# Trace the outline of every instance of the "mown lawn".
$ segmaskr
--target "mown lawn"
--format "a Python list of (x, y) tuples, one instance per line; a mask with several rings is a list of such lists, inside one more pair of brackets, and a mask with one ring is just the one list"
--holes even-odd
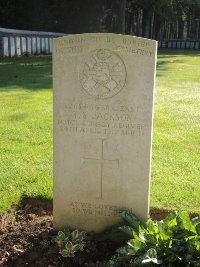
[(183, 208), (195, 212), (200, 212), (200, 53), (195, 51), (171, 50), (169, 51), (161, 51), (158, 56), (157, 79), (154, 122), (153, 155), (152, 179), (151, 200), (151, 206), (162, 208)]
[(44, 198), (52, 198), (52, 104), (51, 57), (47, 56), (41, 57), (9, 59), (0, 59), (0, 115), (0, 135), (1, 133), (0, 152), (0, 211), (6, 210), (13, 203), (18, 203), (22, 196), (30, 196)]
[[(18, 203), (22, 197), (29, 196), (37, 198), (52, 199), (52, 92), (51, 59), (49, 55), (40, 57), (9, 59), (0, 59), (0, 176), (0, 212), (5, 211), (12, 204)], [(195, 212), (200, 212), (200, 175), (199, 171), (200, 147), (200, 133), (199, 121), (200, 99), (199, 95), (200, 81), (200, 53), (191, 51), (163, 50), (159, 52), (158, 61), (155, 107), (152, 174), (151, 207), (173, 209), (182, 208)]]

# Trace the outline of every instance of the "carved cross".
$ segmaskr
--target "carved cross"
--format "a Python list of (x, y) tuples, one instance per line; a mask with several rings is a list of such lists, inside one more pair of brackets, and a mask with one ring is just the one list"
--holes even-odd
[(88, 160), (97, 161), (100, 166), (99, 184), (99, 199), (103, 199), (103, 172), (104, 164), (109, 164), (113, 163), (117, 164), (118, 169), (119, 167), (119, 159), (108, 159), (104, 158), (104, 143), (105, 139), (98, 139), (100, 142), (100, 158), (93, 158), (83, 157), (84, 160)]

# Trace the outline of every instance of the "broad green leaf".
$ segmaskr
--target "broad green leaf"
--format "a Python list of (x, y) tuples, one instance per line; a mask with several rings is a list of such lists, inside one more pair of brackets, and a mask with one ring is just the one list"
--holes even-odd
[(148, 232), (154, 234), (158, 233), (158, 227), (157, 222), (153, 222), (152, 220), (148, 220), (146, 223), (146, 225)]
[(77, 252), (80, 248), (80, 245), (78, 244), (77, 244), (73, 245), (73, 247), (71, 249), (73, 253)]
[(119, 210), (118, 209), (117, 214), (130, 224), (134, 229), (138, 231), (139, 224), (140, 225), (142, 225), (141, 221), (138, 218), (135, 214), (130, 211), (124, 210)]
[(136, 251), (141, 250), (145, 247), (145, 243), (144, 241), (140, 239), (136, 240), (137, 239), (132, 239), (127, 242), (127, 244), (132, 248), (134, 252), (138, 252)]
[(159, 222), (158, 223), (158, 230), (160, 238), (160, 239), (165, 241), (170, 239), (171, 237), (172, 239), (172, 233), (173, 233), (172, 229), (166, 227), (166, 226), (163, 221)]
[(142, 225), (139, 225), (138, 232), (140, 233), (144, 233), (144, 234), (148, 233), (147, 229), (144, 229), (146, 228)]
[(71, 250), (73, 247), (73, 243), (69, 241), (68, 241), (65, 246), (66, 249)]
[(79, 239), (79, 231), (78, 230), (74, 230), (71, 234), (72, 240), (76, 240)]
[(128, 235), (129, 237), (133, 237), (133, 233), (131, 232), (133, 232), (133, 228), (129, 226), (121, 226), (117, 228), (122, 231)]
[(70, 252), (67, 250), (64, 249), (60, 251), (60, 254), (64, 257), (74, 257), (75, 255), (71, 252)]
[(65, 240), (66, 237), (64, 232), (60, 231), (59, 231), (57, 235), (57, 239), (64, 240)]
[[(197, 251), (200, 251), (200, 237), (199, 239), (194, 241), (194, 245)], [(199, 254), (199, 256), (200, 256), (200, 255)]]
[(144, 233), (139, 233), (139, 238), (145, 242), (146, 240)]
[(193, 224), (192, 223), (192, 222), (188, 213), (189, 212), (184, 211), (180, 211), (178, 212), (177, 221), (180, 228), (181, 226), (181, 228), (194, 233), (196, 234), (196, 230)]
[[(145, 243), (145, 239), (143, 238), (144, 234), (143, 232), (142, 232), (138, 234), (134, 231), (132, 231), (132, 235), (134, 238), (135, 239), (143, 243)], [(139, 237), (142, 236), (142, 238)]]
[(169, 229), (170, 228), (174, 228), (177, 224), (177, 223), (176, 219), (178, 214), (177, 212), (173, 212), (169, 214), (163, 221), (164, 226)]
[(153, 248), (150, 249), (146, 252), (142, 261), (142, 263), (145, 263), (152, 262), (156, 264), (162, 264), (162, 260), (158, 260), (157, 255), (157, 251)]

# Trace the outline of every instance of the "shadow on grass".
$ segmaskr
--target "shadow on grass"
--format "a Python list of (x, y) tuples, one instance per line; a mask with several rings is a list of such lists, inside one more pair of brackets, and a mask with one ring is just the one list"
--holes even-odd
[(198, 56), (200, 55), (200, 51), (198, 50), (181, 49), (159, 49), (158, 52), (158, 58), (174, 57), (185, 56)]
[(42, 208), (52, 213), (53, 207), (53, 199), (51, 198), (44, 198), (44, 197), (39, 195), (35, 197), (31, 197), (24, 195), (21, 198), (19, 205), (20, 208), (20, 206), (25, 207), (27, 205), (31, 207)]
[(15, 90), (20, 89), (29, 90), (33, 90), (52, 89), (52, 56), (35, 56), (33, 57), (9, 58), (0, 58), (0, 71), (1, 75), (0, 84), (0, 91), (4, 91), (9, 92), (9, 90)]
[[(52, 56), (44, 56), (23, 57), (19, 58), (0, 58), (0, 71), (1, 75), (0, 84), (0, 91), (7, 92), (20, 89), (37, 91), (38, 90), (48, 89), (52, 89)], [(199, 56), (200, 52), (195, 50), (171, 49), (160, 49), (158, 52), (157, 77), (162, 76), (162, 72), (167, 71), (171, 69), (170, 64), (177, 63), (181, 63), (185, 61), (179, 60), (178, 57), (183, 56)], [(171, 60), (167, 60), (170, 56)]]
[(196, 57), (200, 55), (200, 52), (195, 50), (191, 50), (175, 49), (162, 49), (158, 51), (157, 71), (157, 77), (160, 77), (165, 75), (165, 72), (173, 70), (172, 69), (171, 64), (175, 64), (184, 63), (185, 61), (178, 58), (181, 57), (188, 57), (186, 56), (192, 57)]

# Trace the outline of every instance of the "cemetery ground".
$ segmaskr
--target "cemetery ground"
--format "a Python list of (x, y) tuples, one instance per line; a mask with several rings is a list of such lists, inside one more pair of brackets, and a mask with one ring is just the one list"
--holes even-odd
[[(57, 247), (52, 245), (50, 249), (45, 248), (39, 242), (55, 234), (52, 228), (52, 128), (52, 91), (51, 56), (39, 56), (30, 58), (1, 59), (0, 64), (1, 75), (0, 84), (1, 119), (0, 130), (1, 135), (0, 174), (0, 211), (1, 215), (0, 230), (0, 262), (6, 266), (25, 266), (26, 261), (31, 266), (62, 266), (63, 259), (58, 253)], [(158, 55), (156, 88), (152, 161), (151, 196), (151, 208), (153, 217), (159, 219), (170, 210), (179, 209), (185, 209), (192, 213), (200, 213), (199, 152), (199, 113), (200, 59), (198, 51), (171, 50), (161, 50)], [(101, 241), (96, 237), (96, 243), (92, 244), (93, 249), (87, 252), (87, 256), (80, 255), (75, 262), (70, 260), (66, 266), (80, 266), (87, 259), (102, 260), (114, 251), (115, 247), (110, 243)], [(88, 237), (93, 240), (92, 234)]]

